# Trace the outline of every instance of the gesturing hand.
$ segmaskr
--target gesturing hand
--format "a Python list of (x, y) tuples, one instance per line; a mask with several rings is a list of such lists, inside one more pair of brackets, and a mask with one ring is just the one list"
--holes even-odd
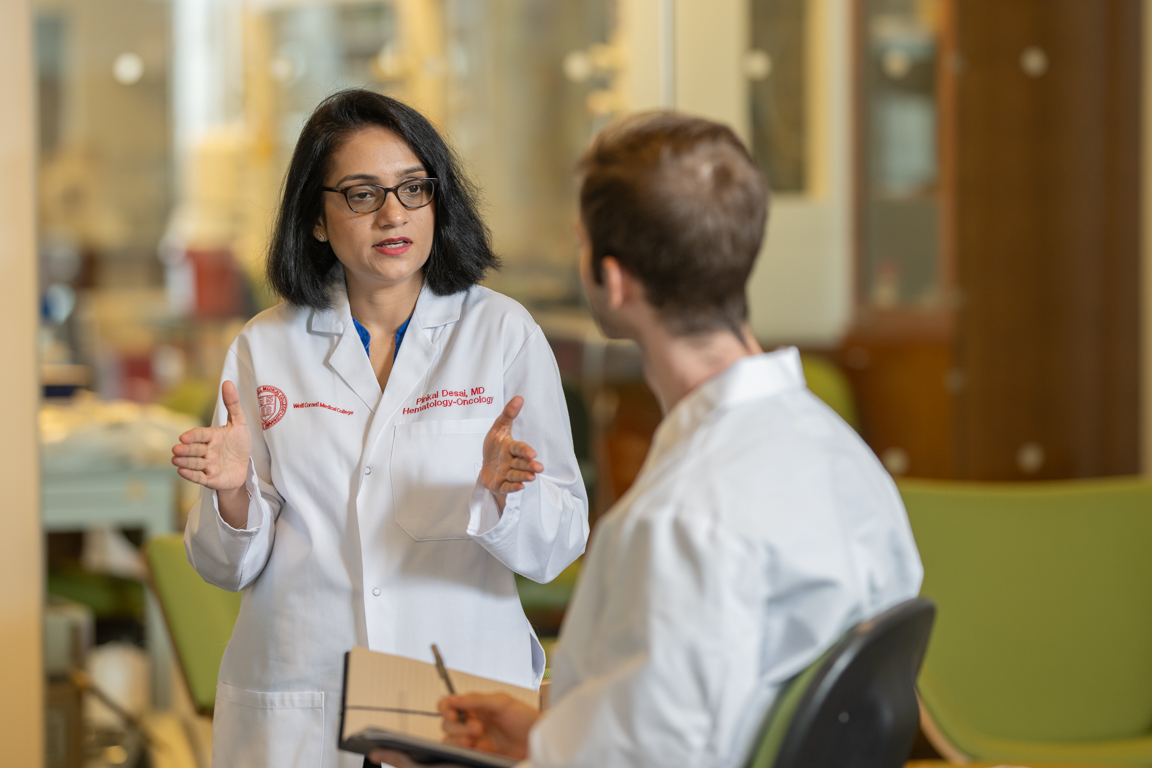
[(246, 479), (251, 449), (251, 438), (245, 415), (241, 408), (236, 388), (231, 381), (225, 381), (222, 386), (222, 398), (228, 413), (227, 424), (221, 427), (199, 428), (187, 431), (180, 436), (180, 443), (173, 447), (172, 461), (181, 477), (217, 491), (229, 491), (243, 488)]
[(508, 403), (487, 434), (483, 444), (483, 462), (480, 474), (480, 482), (496, 496), (502, 510), (502, 496), (524, 489), (524, 483), (535, 481), (536, 474), (545, 468), (536, 459), (536, 451), (529, 444), (512, 439), (512, 426), (524, 403), (523, 397), (516, 396)]
[[(518, 759), (526, 759), (528, 750), (528, 732), (541, 714), (537, 710), (505, 694), (466, 694), (446, 697), (440, 701), (438, 707), (442, 717), (442, 728), (445, 733), (445, 741), (456, 745), (503, 755)], [(459, 713), (466, 715), (466, 723), (459, 722)]]

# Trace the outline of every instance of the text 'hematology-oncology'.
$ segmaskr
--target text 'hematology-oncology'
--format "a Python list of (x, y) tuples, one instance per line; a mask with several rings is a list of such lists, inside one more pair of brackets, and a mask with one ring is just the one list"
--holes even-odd
[(493, 396), (485, 396), (485, 387), (474, 387), (469, 390), (465, 389), (454, 390), (443, 389), (432, 392), (417, 398), (414, 407), (402, 409), (404, 414), (413, 414), (433, 408), (445, 408), (455, 406), (464, 406), (478, 404), (492, 404)]

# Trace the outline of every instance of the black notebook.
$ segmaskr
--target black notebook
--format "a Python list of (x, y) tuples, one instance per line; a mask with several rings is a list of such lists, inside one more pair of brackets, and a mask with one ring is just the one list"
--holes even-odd
[[(429, 662), (376, 652), (363, 648), (355, 648), (345, 655), (344, 684), (339, 745), (340, 749), (367, 755), (376, 748), (390, 749), (404, 753), (415, 761), (425, 763), (445, 762), (480, 768), (509, 768), (517, 763), (516, 759), (442, 743), (441, 719), (436, 704), (447, 692), (429, 653)], [(503, 692), (538, 709), (540, 704), (538, 691), (456, 671), (449, 670), (457, 691), (487, 693)]]

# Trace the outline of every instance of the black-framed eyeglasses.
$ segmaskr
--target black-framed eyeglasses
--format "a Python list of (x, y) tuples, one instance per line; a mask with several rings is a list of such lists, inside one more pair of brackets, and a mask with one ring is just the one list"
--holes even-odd
[(389, 192), (394, 193), (402, 206), (410, 210), (421, 208), (432, 202), (436, 187), (437, 179), (431, 178), (405, 179), (395, 187), (385, 187), (380, 185), (360, 184), (337, 188), (322, 187), (323, 190), (343, 194), (350, 209), (356, 213), (369, 213), (377, 211), (383, 206)]

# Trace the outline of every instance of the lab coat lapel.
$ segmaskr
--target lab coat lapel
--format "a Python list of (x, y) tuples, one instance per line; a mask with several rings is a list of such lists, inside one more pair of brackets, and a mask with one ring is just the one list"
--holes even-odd
[(339, 336), (338, 341), (325, 362), (328, 367), (335, 371), (374, 414), (381, 399), (380, 388), (352, 320), (342, 274), (330, 291), (331, 306), (327, 309), (314, 311), (309, 323), (310, 332)]
[(361, 340), (353, 325), (348, 322), (337, 345), (329, 357), (328, 363), (373, 413), (377, 412), (377, 406), (381, 400), (379, 384), (375, 376)]
[(426, 285), (418, 298), (409, 327), (401, 344), (387, 384), (369, 432), (368, 445), (374, 446), (381, 430), (388, 424), (394, 423), (393, 415), (412, 397), (418, 386), (427, 378), (429, 370), (439, 354), (439, 349), (433, 341), (431, 331), (435, 328), (458, 320), (465, 293), (460, 293), (443, 297), (434, 295)]
[(414, 317), (400, 346), (378, 409), (382, 421), (388, 421), (395, 412), (400, 408), (420, 382), (424, 379), (436, 355), (437, 349), (425, 331), (416, 325), (416, 318)]

